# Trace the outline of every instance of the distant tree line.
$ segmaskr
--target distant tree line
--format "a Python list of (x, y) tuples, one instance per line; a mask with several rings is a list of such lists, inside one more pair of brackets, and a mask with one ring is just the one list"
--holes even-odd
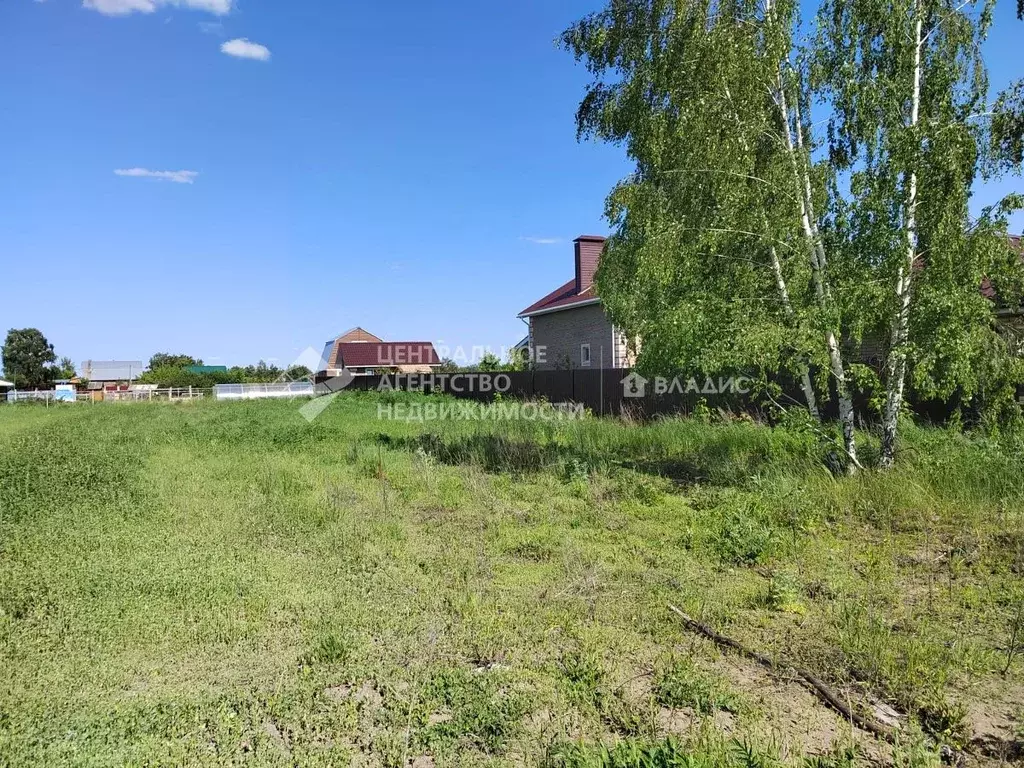
[[(184, 354), (156, 353), (150, 359), (148, 368), (138, 379), (139, 383), (155, 384), (162, 387), (187, 388), (207, 388), (226, 383), (267, 383), (285, 379), (290, 380), (309, 379), (313, 373), (303, 365), (284, 369), (261, 360), (255, 365), (235, 366), (223, 371), (192, 371), (188, 369), (203, 366), (203, 360)], [(71, 380), (77, 375), (74, 364), (69, 357), (57, 358), (54, 347), (38, 328), (9, 329), (0, 353), (4, 379), (9, 380), (18, 389), (50, 389), (58, 380)]]
[(483, 355), (480, 360), (475, 363), (463, 366), (450, 358), (443, 358), (437, 370), (441, 373), (451, 373), (476, 371), (493, 372), (510, 372), (528, 370), (530, 366), (528, 350), (520, 350), (514, 349), (509, 351), (507, 360), (503, 362), (496, 354), (490, 352)]
[(154, 384), (163, 387), (186, 388), (209, 388), (218, 384), (239, 383), (269, 383), (285, 379), (290, 380), (309, 379), (313, 373), (304, 366), (297, 366), (285, 369), (261, 360), (255, 365), (229, 367), (226, 371), (194, 371), (189, 369), (204, 366), (203, 360), (182, 354), (157, 353), (151, 357), (147, 370), (139, 379), (140, 383)]

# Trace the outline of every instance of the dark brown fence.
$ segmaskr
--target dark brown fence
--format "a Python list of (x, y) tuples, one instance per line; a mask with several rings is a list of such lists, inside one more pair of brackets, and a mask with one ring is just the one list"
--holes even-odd
[[(421, 374), (394, 374), (357, 377), (345, 388), (370, 391), (398, 390), (431, 393), (445, 393), (456, 397), (488, 402), (496, 398), (543, 399), (552, 403), (578, 403), (600, 415), (630, 414), (640, 416), (694, 411), (698, 406), (735, 411), (761, 411), (769, 402), (750, 379), (740, 376), (684, 376), (646, 380), (630, 369), (581, 369), (510, 372), (472, 372)], [(787, 404), (800, 403), (799, 388), (783, 386), (783, 394), (776, 398)]]
[[(365, 390), (398, 390), (448, 394), (481, 402), (491, 402), (497, 393), (506, 399), (543, 399), (552, 403), (578, 403), (600, 415), (630, 414), (641, 417), (675, 413), (691, 413), (699, 407), (762, 415), (774, 401), (786, 407), (803, 408), (804, 400), (799, 384), (782, 376), (771, 377), (778, 392), (769, 398), (761, 388), (741, 376), (682, 376), (642, 382), (631, 369), (578, 369), (510, 372), (486, 372), (482, 371), (413, 375), (395, 374), (357, 377), (350, 382), (317, 380), (319, 386)], [(922, 401), (909, 394), (907, 403), (919, 416), (937, 423), (945, 422), (958, 408), (957, 401)], [(819, 406), (826, 418), (835, 419), (838, 414), (834, 392), (832, 397), (819, 396)], [(866, 397), (862, 394), (854, 397), (854, 406), (859, 418), (873, 422)], [(970, 419), (972, 412), (969, 408), (965, 412)]]

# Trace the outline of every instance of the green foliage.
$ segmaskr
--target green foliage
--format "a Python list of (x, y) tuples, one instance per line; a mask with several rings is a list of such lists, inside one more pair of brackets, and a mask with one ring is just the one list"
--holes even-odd
[(476, 366), (476, 369), (482, 371), (497, 371), (503, 369), (503, 364), (499, 357), (493, 354), (488, 352), (479, 360)]
[(563, 686), (567, 699), (582, 709), (596, 713), (603, 721), (617, 732), (629, 735), (635, 735), (642, 731), (642, 720), (638, 710), (623, 698), (621, 687), (616, 687), (612, 684), (597, 652), (590, 648), (574, 649), (562, 654), (560, 668), (563, 678)]
[[(987, 76), (980, 48), (991, 21), (992, 0), (822, 0), (806, 46), (796, 4), (791, 2), (666, 3), (659, 0), (617, 0), (566, 29), (561, 41), (594, 75), (577, 113), (578, 133), (623, 145), (636, 170), (608, 196), (606, 214), (614, 228), (596, 276), (602, 299), (618, 325), (641, 340), (639, 367), (650, 372), (739, 369), (760, 373), (817, 371), (817, 390), (837, 389), (847, 453), (855, 451), (852, 415), (843, 405), (848, 366), (843, 349), (856, 349), (867, 339), (883, 342), (886, 375), (875, 383), (863, 369), (856, 376), (885, 422), (882, 463), (892, 460), (904, 383), (921, 399), (958, 397), (1003, 419), (1018, 411), (1011, 395), (1023, 376), (994, 320), (995, 303), (980, 291), (984, 281), (1004, 286), (1005, 296), (1021, 296), (1024, 265), (1008, 248), (1007, 219), (1024, 201), (1011, 194), (972, 223), (967, 202), (980, 172), (1019, 171), (1019, 88), (1002, 96), (993, 115), (986, 112)], [(913, 85), (920, 52), (920, 99)], [(823, 142), (812, 129), (827, 124)]]
[(904, 735), (899, 734), (893, 749), (892, 760), (894, 768), (937, 768), (943, 764), (940, 758), (929, 745), (919, 729), (911, 729), (909, 733)]
[(191, 366), (203, 366), (203, 360), (191, 356), (182, 354), (156, 353), (150, 359), (148, 366), (148, 370), (155, 370), (163, 368), (175, 368), (180, 369), (187, 368)]
[(804, 759), (804, 768), (856, 768), (857, 764), (857, 751), (854, 747), (848, 746), (839, 746), (829, 753), (824, 755), (817, 755), (810, 757)]
[(511, 372), (531, 370), (533, 363), (530, 354), (530, 348), (525, 348), (517, 349), (513, 348), (508, 351), (507, 358), (504, 369)]
[[(138, 380), (142, 383), (156, 384), (161, 387), (184, 388), (191, 387), (201, 389), (210, 388), (218, 384), (239, 383), (271, 383), (275, 381), (309, 379), (313, 373), (303, 366), (298, 366), (285, 370), (261, 361), (255, 365), (230, 367), (227, 371), (212, 371), (199, 373), (187, 370), (187, 366), (170, 363), (148, 369)], [(187, 362), (193, 359), (186, 356), (156, 355), (153, 359), (162, 358), (179, 358)], [(202, 365), (199, 361), (187, 365)]]
[(654, 693), (656, 701), (662, 706), (677, 709), (688, 708), (699, 714), (707, 715), (719, 710), (737, 712), (739, 708), (738, 699), (718, 680), (700, 671), (692, 661), (687, 659), (674, 659), (656, 673), (654, 681)]
[(1002, 668), (1004, 676), (1009, 671), (1018, 655), (1024, 654), (1024, 589), (1018, 587), (1011, 592), (1006, 601), (1006, 622), (1005, 635), (1006, 661)]
[(502, 361), (497, 355), (491, 352), (486, 353), (476, 362), (461, 367), (454, 359), (444, 357), (436, 370), (440, 373), (450, 373), (482, 371), (487, 372), (518, 371), (525, 370), (528, 366), (528, 352), (522, 354), (510, 349), (507, 361)]
[(802, 602), (802, 589), (796, 577), (788, 571), (781, 570), (772, 573), (768, 586), (765, 604), (769, 609), (802, 615), (806, 612), (806, 607)]
[(204, 374), (199, 374), (191, 372), (182, 367), (171, 365), (166, 365), (155, 368), (151, 368), (142, 374), (139, 378), (140, 383), (155, 384), (161, 387), (186, 388), (188, 387), (203, 388), (211, 386), (210, 382), (217, 383), (228, 383), (228, 376), (222, 373)]
[(76, 370), (74, 362), (67, 356), (61, 357), (57, 365), (54, 370), (54, 376), (58, 379), (73, 379), (76, 375)]
[(446, 741), (463, 747), (472, 746), (488, 753), (500, 752), (510, 738), (521, 730), (521, 719), (528, 709), (527, 701), (522, 692), (509, 685), (500, 673), (488, 672), (473, 673), (461, 668), (448, 668), (435, 672), (425, 686), (422, 695), (429, 707), (450, 713), (450, 717), (428, 726), (422, 740), (428, 745)]
[(560, 664), (561, 670), (567, 684), (567, 694), (571, 700), (581, 702), (595, 702), (599, 698), (601, 687), (607, 683), (606, 674), (596, 653), (591, 650), (574, 650), (563, 655)]
[[(980, 291), (986, 278), (1019, 287), (1024, 274), (1019, 255), (1009, 253), (1006, 217), (1021, 204), (1009, 197), (972, 223), (968, 212), (972, 186), (991, 156), (985, 142), (991, 118), (987, 108), (987, 72), (980, 48), (991, 23), (993, 4), (987, 0), (961, 4), (950, 0), (825, 1), (819, 9), (814, 53), (808, 53), (814, 94), (830, 105), (827, 148), (831, 167), (850, 176), (849, 188), (837, 190), (827, 236), (840, 263), (849, 264), (854, 282), (843, 295), (853, 334), (890, 338), (901, 298), (889, 288), (906, 275), (910, 297), (907, 339), (890, 346), (886, 390), (890, 400), (903, 369), (896, 364), (906, 356), (909, 386), (922, 398), (970, 397), (1000, 387), (1009, 351), (998, 335), (992, 312), (999, 307)], [(915, 99), (915, 71), (921, 80), (920, 99)], [(908, 268), (908, 248), (912, 250), (914, 267)]]
[[(597, 274), (600, 295), (618, 324), (641, 340), (639, 367), (656, 372), (737, 369), (775, 370), (811, 350), (811, 337), (801, 317), (787, 316), (771, 266), (773, 255), (784, 260), (785, 277), (795, 286), (808, 281), (808, 271), (790, 243), (785, 221), (796, 216), (787, 156), (764, 136), (778, 132), (768, 85), (777, 80), (776, 62), (789, 50), (784, 21), (765, 29), (753, 4), (730, 2), (725, 7), (696, 2), (677, 6), (652, 0), (628, 0), (586, 17), (563, 34), (563, 43), (596, 76), (577, 112), (579, 132), (624, 145), (637, 170), (610, 193), (606, 214), (615, 227)], [(783, 18), (795, 12), (795, 5), (783, 3), (777, 12)]]
[[(991, 135), (993, 144), (991, 150), (996, 164), (1018, 165), (1024, 162), (1024, 81), (1018, 81), (1010, 86), (998, 96), (993, 108), (992, 131)], [(1024, 0), (1020, 6), (1024, 9)]]
[(841, 607), (842, 647), (853, 677), (870, 684), (899, 706), (900, 710), (916, 715), (924, 729), (931, 735), (956, 747), (963, 747), (969, 739), (965, 707), (949, 698), (949, 670), (954, 667), (953, 659), (967, 653), (966, 649), (956, 644), (940, 644), (927, 642), (924, 638), (929, 630), (928, 621), (908, 637), (896, 639), (902, 628), (892, 626), (885, 614), (866, 605), (847, 603)]
[(37, 328), (9, 329), (0, 353), (5, 376), (18, 388), (27, 389), (44, 388), (51, 384), (55, 376), (55, 370), (51, 365), (56, 359), (53, 346)]
[(745, 743), (736, 741), (728, 743), (724, 748), (692, 747), (685, 745), (672, 736), (662, 741), (637, 740), (631, 739), (618, 742), (613, 747), (578, 744), (557, 745), (550, 749), (542, 765), (546, 768), (768, 768), (779, 764), (777, 757), (770, 752), (758, 750)]
[(305, 657), (305, 663), (310, 665), (321, 664), (344, 664), (352, 655), (352, 643), (345, 638), (333, 633), (328, 633), (318, 638), (313, 648)]

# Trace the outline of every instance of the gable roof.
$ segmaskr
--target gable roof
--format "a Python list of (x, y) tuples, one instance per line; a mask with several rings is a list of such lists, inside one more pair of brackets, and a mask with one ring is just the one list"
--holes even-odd
[(81, 364), (82, 378), (92, 381), (132, 381), (139, 377), (146, 369), (146, 365), (141, 361), (97, 361), (87, 360)]
[(341, 343), (384, 343), (382, 339), (360, 327), (356, 326), (327, 341), (322, 354), (318, 370), (323, 371), (329, 369), (339, 369), (345, 366), (339, 360), (338, 355)]
[(518, 316), (526, 317), (564, 309), (596, 303), (600, 301), (593, 286), (580, 293), (576, 291), (576, 282), (574, 278), (523, 310)]
[(362, 328), (357, 326), (350, 329), (341, 334), (334, 339), (335, 342), (370, 342), (381, 343), (385, 340), (369, 332)]
[(358, 342), (339, 342), (334, 352), (332, 368), (362, 368), (393, 367), (407, 365), (422, 365), (431, 366), (440, 365), (440, 359), (431, 342), (388, 342), (380, 343)]
[(551, 312), (599, 303), (600, 301), (593, 283), (593, 277), (606, 238), (594, 235), (582, 235), (574, 240), (576, 276), (519, 313), (518, 317), (524, 318)]

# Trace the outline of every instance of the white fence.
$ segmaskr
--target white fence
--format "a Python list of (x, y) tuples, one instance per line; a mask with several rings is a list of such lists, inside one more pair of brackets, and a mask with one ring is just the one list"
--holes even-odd
[[(189, 387), (185, 388), (145, 389), (121, 391), (108, 391), (103, 393), (103, 400), (114, 402), (136, 402), (158, 400), (185, 401), (202, 399), (211, 393), (211, 389), (197, 389)], [(90, 393), (80, 393), (80, 399), (91, 399)]]
[(315, 397), (314, 385), (307, 381), (257, 384), (223, 384), (214, 386), (214, 397), (218, 400), (240, 400), (255, 399)]
[(66, 402), (134, 402), (158, 400), (168, 401), (185, 401), (202, 399), (212, 394), (211, 389), (176, 388), (165, 388), (163, 389), (153, 389), (118, 391), (88, 391), (72, 392), (48, 390), (28, 391), (10, 390), (5, 397), (8, 403), (41, 402), (46, 404)]
[(307, 381), (274, 383), (230, 384), (217, 385), (212, 389), (182, 388), (144, 388), (116, 391), (63, 392), (59, 391), (8, 391), (6, 400), (11, 403), (32, 402), (56, 403), (61, 402), (134, 402), (157, 401), (191, 401), (212, 397), (218, 401), (278, 398), (293, 398), (312, 397), (316, 395), (314, 385)]
[(15, 403), (20, 402), (44, 402), (48, 403), (53, 402), (56, 398), (57, 394), (54, 390), (42, 391), (27, 391), (9, 390), (6, 395), (7, 402)]

